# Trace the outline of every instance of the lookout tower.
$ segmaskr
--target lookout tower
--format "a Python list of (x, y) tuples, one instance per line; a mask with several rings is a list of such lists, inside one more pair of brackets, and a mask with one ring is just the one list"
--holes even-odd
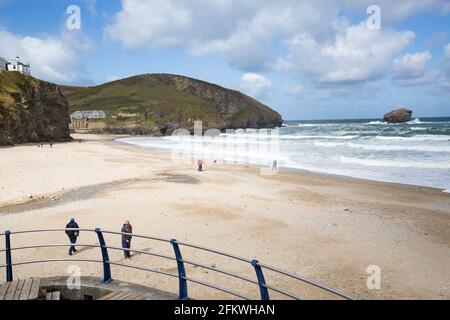
[(30, 65), (28, 64), (26, 64), (20, 61), (20, 57), (16, 57), (15, 59), (6, 63), (6, 70), (9, 71), (19, 72), (26, 75), (30, 75)]

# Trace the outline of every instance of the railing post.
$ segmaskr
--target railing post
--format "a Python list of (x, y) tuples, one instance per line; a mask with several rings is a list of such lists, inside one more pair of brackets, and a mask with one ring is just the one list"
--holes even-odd
[(173, 239), (169, 242), (172, 244), (174, 250), (177, 263), (179, 278), (179, 300), (189, 300), (188, 294), (187, 281), (185, 278), (186, 277), (186, 273), (184, 264), (181, 252), (179, 245), (175, 239)]
[(5, 241), (6, 265), (6, 281), (8, 282), (12, 282), (13, 280), (12, 258), (11, 255), (11, 238), (10, 240), (11, 232), (9, 231), (5, 231)]
[(100, 228), (96, 228), (95, 231), (98, 237), (100, 247), (101, 247), (102, 258), (103, 262), (103, 272), (104, 274), (102, 283), (111, 283), (112, 281), (111, 273), (111, 269), (109, 261), (109, 256), (103, 234)]
[(268, 289), (264, 286), (266, 286), (266, 283), (264, 275), (262, 269), (259, 265), (259, 261), (255, 259), (251, 262), (252, 265), (255, 269), (256, 274), (260, 289), (261, 300), (270, 300)]

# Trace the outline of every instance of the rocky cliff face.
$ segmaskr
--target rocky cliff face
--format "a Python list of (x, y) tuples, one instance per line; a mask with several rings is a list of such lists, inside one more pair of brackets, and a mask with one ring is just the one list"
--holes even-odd
[(70, 141), (69, 122), (69, 106), (65, 97), (61, 94), (60, 89), (57, 85), (46, 82), (15, 72), (4, 72), (0, 74), (0, 144), (1, 146), (32, 142), (49, 142)]
[(153, 75), (165, 84), (173, 86), (176, 90), (196, 96), (206, 100), (215, 108), (223, 123), (220, 129), (257, 128), (271, 128), (280, 127), (283, 121), (280, 115), (273, 110), (248, 96), (237, 91), (226, 89), (217, 85), (186, 77), (174, 75), (162, 74)]
[(405, 108), (402, 108), (395, 110), (388, 113), (384, 115), (384, 121), (388, 123), (405, 123), (411, 121), (412, 117), (413, 111), (409, 110)]

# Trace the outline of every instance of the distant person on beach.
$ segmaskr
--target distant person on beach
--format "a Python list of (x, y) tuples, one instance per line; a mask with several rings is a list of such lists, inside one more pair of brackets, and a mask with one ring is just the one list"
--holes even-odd
[(202, 160), (198, 160), (198, 171), (201, 172), (203, 171), (203, 161)]
[[(77, 251), (75, 247), (76, 242), (79, 235), (79, 230), (66, 230), (65, 232), (69, 238), (71, 245), (69, 249), (69, 255), (72, 256), (74, 252), (75, 254)], [(76, 223), (74, 218), (71, 218), (70, 222), (66, 225), (66, 229), (79, 229), (79, 225)]]
[(124, 250), (124, 255), (125, 259), (131, 259), (131, 254), (129, 250), (131, 248), (132, 232), (132, 226), (128, 220), (126, 220), (121, 230), (122, 234), (122, 248), (126, 250)]
[(50, 148), (53, 148), (53, 143), (50, 143)]
[(277, 160), (273, 160), (272, 170), (276, 170), (274, 171), (278, 170), (278, 161)]

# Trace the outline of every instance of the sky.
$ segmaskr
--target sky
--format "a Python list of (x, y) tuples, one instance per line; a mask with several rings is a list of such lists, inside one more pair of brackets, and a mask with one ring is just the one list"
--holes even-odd
[(32, 76), (59, 84), (82, 85), (96, 85), (122, 78), (147, 73), (171, 73), (197, 78), (243, 92), (277, 110), (285, 120), (379, 118), (387, 112), (398, 107), (407, 107), (413, 110), (416, 117), (450, 116), (450, 0), (313, 0), (114, 0), (0, 0), (0, 56), (9, 59), (20, 56), (22, 60), (31, 64)]

